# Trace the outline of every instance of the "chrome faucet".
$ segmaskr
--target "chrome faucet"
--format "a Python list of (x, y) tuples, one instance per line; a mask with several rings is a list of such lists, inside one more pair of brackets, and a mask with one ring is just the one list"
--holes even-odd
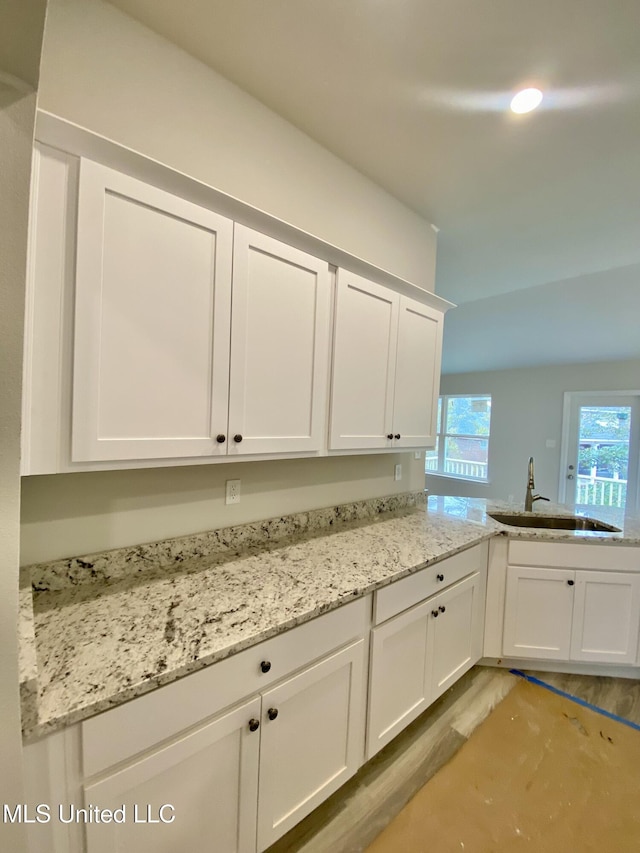
[(550, 499), (542, 496), (533, 494), (533, 489), (535, 488), (534, 481), (534, 458), (530, 456), (528, 466), (528, 480), (525, 498), (525, 511), (529, 512), (533, 511), (533, 502), (540, 500), (549, 501)]

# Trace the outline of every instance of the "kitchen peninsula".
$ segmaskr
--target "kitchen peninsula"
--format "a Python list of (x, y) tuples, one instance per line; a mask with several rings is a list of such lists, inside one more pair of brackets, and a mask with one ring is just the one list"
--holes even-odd
[[(122, 798), (142, 764), (152, 768), (172, 750), (179, 755), (222, 723), (254, 744), (253, 793), (247, 796), (253, 806), (223, 805), (238, 833), (249, 832), (246, 849), (264, 849), (330, 794), (477, 661), (497, 662), (507, 655), (525, 660), (556, 659), (558, 668), (590, 664), (605, 675), (611, 666), (637, 673), (640, 564), (640, 521), (609, 512), (577, 510), (615, 525), (621, 532), (604, 533), (512, 527), (493, 520), (487, 511), (517, 508), (478, 499), (441, 497), (413, 493), (330, 508), (189, 537), (33, 566), (27, 571), (34, 594), (23, 588), (24, 736), (34, 755), (58, 736), (82, 757), (80, 776), (61, 785), (67, 792), (80, 789), (91, 802)], [(295, 755), (282, 755), (285, 727), (294, 752), (304, 752), (309, 718), (318, 709), (312, 726), (328, 755), (335, 741), (344, 744), (332, 767), (319, 769), (332, 783), (313, 781), (311, 799), (279, 801), (271, 757), (298, 774)], [(581, 651), (576, 632), (589, 636), (594, 596), (603, 595), (608, 608), (625, 605), (629, 619), (614, 619), (614, 640), (621, 624), (634, 644), (624, 657), (616, 648), (609, 657)], [(550, 626), (564, 631), (554, 656), (556, 638), (536, 644), (536, 633)], [(531, 515), (574, 514), (568, 507), (547, 507)], [(90, 830), (86, 851), (109, 849), (93, 838)], [(536, 622), (536, 607), (551, 614)], [(326, 722), (330, 709), (336, 709), (336, 719)]]

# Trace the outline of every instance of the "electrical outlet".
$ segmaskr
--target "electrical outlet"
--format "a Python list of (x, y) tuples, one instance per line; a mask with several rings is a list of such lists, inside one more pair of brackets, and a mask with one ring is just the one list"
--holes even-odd
[(399, 482), (402, 478), (402, 465), (400, 464), (396, 464), (394, 468), (394, 480)]
[(230, 480), (226, 481), (226, 505), (235, 504), (240, 503), (241, 491), (240, 493), (241, 481), (238, 479), (234, 480)]

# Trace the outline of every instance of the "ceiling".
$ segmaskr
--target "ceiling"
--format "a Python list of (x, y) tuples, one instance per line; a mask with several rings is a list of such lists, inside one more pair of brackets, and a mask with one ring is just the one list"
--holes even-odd
[[(619, 287), (626, 313), (634, 292), (640, 317), (640, 1), (632, 0), (339, 0), (118, 0), (111, 2), (222, 74), (377, 183), (439, 228), (436, 292), (464, 307), (448, 314), (444, 370), (470, 369), (448, 359), (449, 331), (475, 312), (470, 303), (520, 291), (517, 314), (503, 319), (538, 338), (545, 330), (526, 309), (555, 292), (580, 293), (581, 280), (591, 297), (576, 304), (577, 315), (606, 315), (606, 346), (600, 350), (596, 341), (583, 353), (586, 359), (640, 357), (640, 334), (622, 343), (612, 303)], [(514, 90), (536, 84), (546, 93), (541, 109), (518, 117), (506, 111)], [(474, 369), (486, 369), (474, 324), (465, 320), (466, 336), (456, 335)], [(498, 366), (512, 366), (511, 349), (505, 349)], [(605, 306), (594, 294), (594, 280), (600, 283)], [(623, 276), (595, 276), (623, 268)], [(530, 347), (529, 362), (542, 363)], [(493, 310), (501, 311), (502, 300), (495, 300)]]

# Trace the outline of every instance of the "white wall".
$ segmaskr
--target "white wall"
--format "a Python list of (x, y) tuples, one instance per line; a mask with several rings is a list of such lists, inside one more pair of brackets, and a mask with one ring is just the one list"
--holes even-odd
[[(436, 237), (428, 223), (216, 73), (102, 0), (49, 0), (38, 106), (159, 160), (417, 284), (430, 285)], [(423, 488), (423, 463), (407, 454), (233, 464), (26, 478), (23, 485), (23, 528), (21, 560), (23, 564), (175, 536), (338, 503)], [(243, 499), (237, 507), (224, 506), (224, 482), (230, 478), (241, 478)], [(402, 460), (404, 479), (394, 483), (393, 466)]]
[[(486, 485), (427, 475), (427, 486), (432, 494), (449, 494), (507, 499), (512, 493), (517, 501), (524, 502), (528, 457), (535, 456), (536, 492), (557, 501), (560, 470), (563, 399), (564, 391), (640, 390), (640, 360), (634, 360), (550, 366), (446, 375), (441, 378), (441, 394), (489, 393), (492, 397), (492, 414), (489, 453), (490, 483)], [(556, 440), (555, 448), (546, 448), (546, 439)]]
[(433, 290), (436, 235), (426, 221), (220, 75), (103, 0), (51, 0), (44, 49), (39, 106), (152, 157), (428, 290)]
[[(414, 461), (411, 453), (385, 455), (217, 464), (185, 467), (27, 477), (23, 481), (22, 547), (21, 561), (26, 564), (178, 536), (351, 501), (424, 488), (424, 461)], [(224, 504), (225, 479), (241, 479), (241, 503), (230, 507)], [(394, 464), (402, 462), (403, 480), (394, 483)]]
[[(3, 758), (0, 776), (0, 804), (24, 802), (18, 667), (18, 573), (19, 559), (21, 395), (29, 185), (30, 180), (36, 96), (31, 87), (37, 83), (40, 47), (44, 22), (45, 2), (26, 0), (18, 5), (13, 0), (0, 7), (0, 161), (0, 538), (0, 754)], [(2, 849), (20, 853), (26, 849), (25, 826), (3, 824), (0, 830)]]

